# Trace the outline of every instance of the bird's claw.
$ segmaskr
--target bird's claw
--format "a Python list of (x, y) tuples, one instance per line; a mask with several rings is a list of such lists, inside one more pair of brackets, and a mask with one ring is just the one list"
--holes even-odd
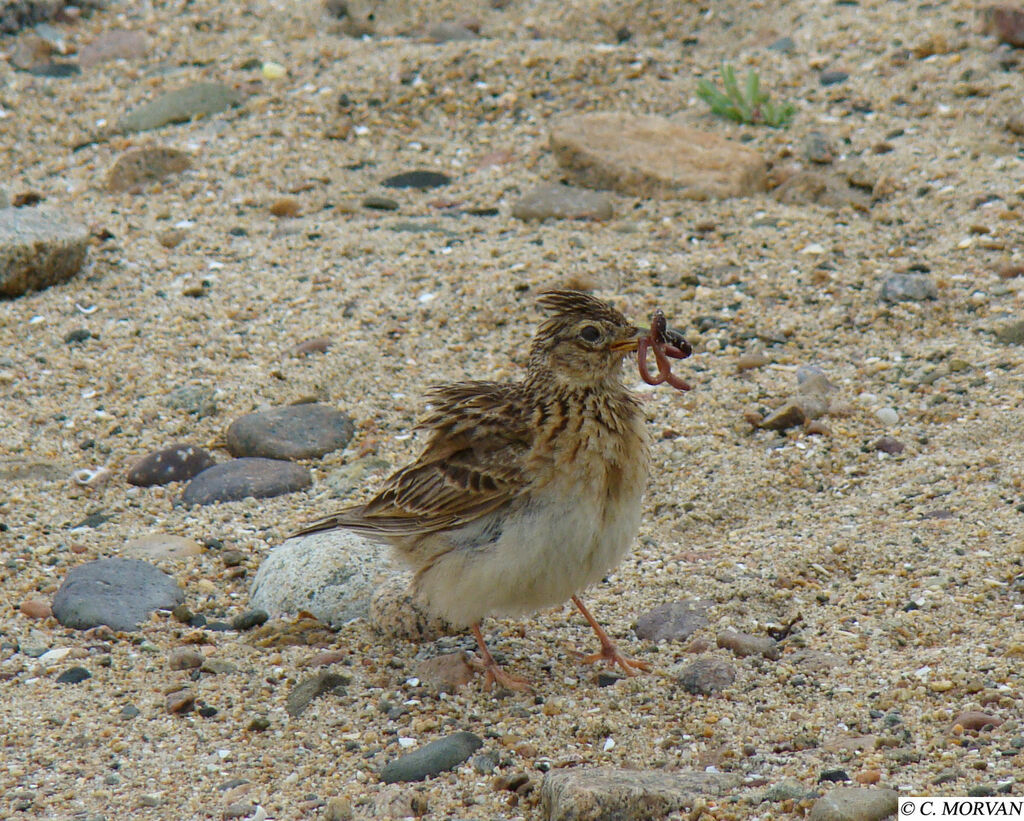
[(603, 661), (609, 668), (620, 667), (627, 676), (633, 677), (639, 675), (638, 671), (649, 672), (653, 669), (651, 665), (644, 661), (623, 656), (614, 645), (605, 646), (597, 653), (588, 654), (575, 650), (573, 652), (581, 663), (592, 664)]

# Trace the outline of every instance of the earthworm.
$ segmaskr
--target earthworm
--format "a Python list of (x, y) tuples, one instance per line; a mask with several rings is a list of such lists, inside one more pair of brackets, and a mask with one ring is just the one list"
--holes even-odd
[[(638, 366), (641, 378), (648, 384), (655, 385), (667, 382), (678, 390), (690, 390), (690, 385), (672, 374), (669, 358), (682, 359), (691, 355), (692, 349), (688, 342), (677, 332), (668, 328), (663, 312), (657, 309), (652, 316), (651, 328), (648, 334), (639, 340), (637, 350)], [(652, 375), (648, 370), (646, 362), (648, 349), (653, 349), (658, 370), (656, 375)]]

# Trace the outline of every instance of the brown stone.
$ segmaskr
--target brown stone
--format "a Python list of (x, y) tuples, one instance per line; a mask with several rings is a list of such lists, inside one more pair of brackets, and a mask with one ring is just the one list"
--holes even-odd
[(594, 188), (607, 188), (634, 196), (706, 200), (748, 195), (766, 190), (767, 169), (764, 158), (756, 151), (713, 134), (682, 126), (664, 118), (616, 112), (600, 112), (566, 118), (556, 123), (551, 129), (550, 146), (573, 183)]
[(120, 156), (108, 174), (107, 189), (113, 193), (139, 190), (174, 173), (179, 173), (191, 167), (192, 161), (188, 153), (172, 148), (160, 146), (150, 146), (129, 150)]

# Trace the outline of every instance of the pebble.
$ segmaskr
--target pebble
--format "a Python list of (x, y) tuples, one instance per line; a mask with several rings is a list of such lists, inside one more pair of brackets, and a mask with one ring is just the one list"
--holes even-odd
[(897, 439), (883, 436), (876, 440), (872, 446), (875, 450), (891, 455), (898, 455), (904, 452), (906, 445)]
[(837, 70), (825, 70), (820, 73), (819, 77), (819, 81), (822, 86), (829, 86), (839, 84), (845, 82), (849, 77), (848, 72)]
[(917, 301), (934, 300), (938, 298), (938, 290), (933, 280), (927, 275), (918, 273), (895, 273), (887, 276), (883, 281), (880, 292), (880, 297), (882, 301), (893, 303), (907, 301)]
[(441, 692), (451, 692), (470, 682), (475, 674), (468, 660), (468, 653), (462, 652), (442, 655), (422, 661), (417, 664), (415, 673), (422, 683)]
[(875, 411), (876, 418), (884, 425), (890, 427), (897, 425), (899, 421), (899, 415), (897, 411), (890, 407), (884, 407)]
[(226, 806), (220, 816), (227, 821), (245, 818), (257, 812), (257, 806), (249, 803), (241, 802), (236, 802)]
[(674, 669), (673, 676), (677, 682), (686, 692), (696, 695), (711, 695), (730, 686), (736, 680), (736, 668), (727, 660), (708, 655), (699, 657)]
[(328, 336), (321, 336), (302, 341), (296, 345), (291, 349), (290, 353), (297, 356), (307, 356), (314, 353), (325, 353), (333, 344), (333, 339)]
[(165, 93), (125, 114), (118, 122), (118, 131), (125, 133), (152, 130), (168, 124), (182, 123), (198, 117), (209, 116), (241, 103), (241, 95), (233, 89), (223, 84), (212, 82), (201, 82)]
[(606, 194), (566, 185), (554, 183), (539, 186), (527, 192), (513, 206), (511, 212), (513, 216), (523, 221), (551, 219), (572, 219), (606, 221), (614, 217), (614, 208), (610, 197)]
[(31, 71), (50, 62), (54, 49), (51, 43), (34, 33), (28, 33), (18, 38), (10, 55), (9, 61), (15, 68), (25, 71)]
[(392, 211), (399, 209), (399, 204), (395, 199), (371, 195), (364, 198), (361, 202), (362, 206), (371, 210)]
[(237, 665), (222, 659), (212, 659), (208, 658), (202, 664), (200, 669), (204, 672), (213, 675), (225, 675), (234, 673), (238, 671)]
[(192, 156), (186, 152), (163, 146), (147, 146), (129, 150), (119, 156), (107, 174), (107, 190), (112, 193), (129, 191), (141, 194), (144, 188), (173, 174), (180, 173), (192, 167)]
[(1014, 322), (1004, 325), (997, 329), (995, 334), (998, 341), (1004, 344), (1011, 344), (1024, 345), (1024, 320), (1019, 320)]
[(764, 791), (760, 797), (762, 801), (777, 803), (785, 801), (800, 800), (806, 797), (809, 791), (801, 782), (794, 779), (787, 778), (773, 785)]
[(638, 638), (659, 642), (688, 639), (694, 632), (708, 624), (707, 614), (708, 604), (699, 600), (687, 599), (660, 605), (638, 617), (633, 629)]
[(1024, 48), (1024, 9), (1007, 4), (984, 7), (981, 11), (981, 24), (982, 33), (994, 35), (1001, 41), (1017, 48)]
[(17, 297), (31, 290), (40, 290), (69, 279), (79, 272), (86, 260), (89, 238), (88, 229), (65, 213), (48, 207), (33, 208), (0, 208), (0, 296)]
[(366, 618), (369, 614), (371, 597), (379, 581), (390, 573), (388, 548), (351, 532), (329, 531), (290, 539), (270, 551), (257, 570), (250, 593), (250, 607), (266, 611), (273, 618), (306, 611), (322, 622), (336, 628), (355, 618)]
[(327, 800), (324, 810), (324, 821), (352, 821), (355, 816), (353, 806), (351, 800), (346, 797), (338, 796), (334, 796)]
[(795, 172), (773, 190), (772, 195), (778, 202), (791, 205), (801, 205), (816, 204), (836, 208), (847, 206), (864, 212), (870, 207), (870, 196), (864, 192), (850, 186), (847, 181), (834, 175), (807, 170)]
[(722, 796), (739, 786), (741, 777), (732, 774), (681, 769), (670, 771), (656, 769), (646, 770), (632, 770), (612, 768), (577, 767), (550, 771), (545, 775), (541, 790), (541, 803), (546, 821), (580, 821), (584, 819), (647, 819), (664, 818), (674, 814), (685, 814), (694, 808), (695, 803), (705, 797)]
[(767, 659), (776, 660), (781, 656), (781, 652), (776, 641), (768, 636), (758, 636), (741, 632), (727, 630), (719, 633), (716, 640), (718, 647), (728, 649), (740, 658), (753, 655), (760, 655)]
[(370, 455), (365, 457), (355, 459), (330, 472), (324, 480), (324, 485), (329, 488), (333, 497), (338, 498), (345, 498), (364, 486), (367, 479), (374, 474), (388, 471), (391, 466), (390, 462), (379, 457)]
[(203, 665), (205, 658), (204, 654), (194, 647), (188, 646), (173, 648), (168, 655), (167, 662), (169, 669), (177, 671), (199, 668)]
[(166, 695), (165, 704), (166, 711), (173, 714), (182, 714), (190, 712), (195, 708), (195, 693), (189, 689), (184, 689)]
[(760, 368), (770, 363), (770, 360), (763, 351), (758, 350), (743, 353), (736, 359), (736, 370), (739, 373), (749, 370)]
[(205, 450), (197, 445), (186, 443), (178, 443), (148, 454), (136, 461), (127, 474), (127, 481), (133, 485), (145, 487), (159, 485), (188, 480), (216, 464), (214, 458)]
[(953, 721), (953, 726), (960, 725), (964, 730), (980, 731), (984, 729), (993, 729), (999, 727), (1004, 723), (1004, 719), (998, 717), (981, 711), (971, 710), (960, 712)]
[(463, 633), (440, 617), (432, 614), (415, 598), (410, 586), (410, 577), (405, 574), (393, 574), (384, 581), (372, 595), (369, 610), (369, 623), (378, 632), (389, 637), (416, 642), (432, 641), (442, 636)]
[(426, 33), (426, 37), (429, 42), (436, 44), (455, 41), (465, 41), (478, 39), (479, 35), (465, 24), (449, 21), (444, 21), (430, 27)]
[(614, 112), (596, 112), (566, 118), (552, 125), (549, 141), (558, 163), (564, 168), (573, 183), (592, 188), (608, 188), (631, 196), (696, 199), (701, 200), (751, 195), (766, 190), (767, 168), (764, 158), (757, 151), (714, 134), (685, 127), (662, 117)]
[(770, 50), (785, 54), (789, 54), (795, 51), (796, 45), (792, 37), (784, 36), (771, 43), (767, 48)]
[(259, 609), (251, 609), (234, 617), (231, 622), (232, 629), (236, 631), (246, 631), (262, 625), (267, 622), (269, 615), (265, 610)]
[(52, 615), (51, 605), (43, 599), (33, 598), (24, 601), (20, 604), (19, 609), (22, 614), (29, 618), (36, 619), (45, 619)]
[(804, 156), (810, 162), (820, 164), (831, 164), (835, 158), (835, 151), (828, 138), (825, 134), (817, 131), (812, 131), (804, 138), (803, 145)]
[(269, 498), (305, 489), (313, 483), (308, 469), (288, 461), (262, 458), (241, 458), (210, 467), (191, 480), (182, 495), (182, 503), (186, 506), (201, 505), (240, 500), (250, 497), (259, 498)]
[(71, 330), (64, 335), (63, 340), (67, 345), (81, 344), (93, 337), (92, 333), (88, 329), (82, 328)]
[(818, 779), (818, 783), (827, 782), (837, 783), (849, 781), (850, 777), (846, 771), (841, 769), (832, 769), (822, 771)]
[(295, 718), (302, 714), (312, 701), (319, 696), (340, 687), (348, 685), (351, 680), (346, 676), (328, 671), (322, 671), (296, 685), (288, 695), (286, 701), (286, 710), (289, 716)]
[(91, 678), (92, 674), (85, 668), (80, 666), (74, 666), (64, 671), (57, 677), (56, 682), (60, 684), (76, 684)]
[(346, 415), (335, 409), (321, 404), (309, 403), (274, 408), (245, 415), (237, 419), (229, 426), (226, 436), (228, 450), (236, 457), (264, 457), (268, 459), (293, 460), (316, 458), (330, 452), (344, 448), (352, 438), (354, 431), (353, 421)]
[(270, 204), (269, 209), (272, 215), (279, 218), (294, 218), (300, 215), (300, 206), (298, 200), (293, 197), (284, 197), (276, 200)]
[(837, 787), (815, 801), (808, 816), (809, 821), (878, 821), (896, 814), (899, 794), (896, 790), (849, 787)]
[(413, 170), (415, 171), (404, 172), (387, 178), (380, 183), (386, 187), (400, 189), (409, 189), (428, 190), (450, 184), (451, 178), (444, 173), (427, 170)]
[(216, 392), (213, 388), (201, 385), (182, 385), (171, 390), (163, 400), (168, 408), (183, 410), (196, 415), (198, 419), (215, 415), (217, 411)]
[(184, 601), (184, 593), (173, 578), (151, 564), (134, 559), (120, 558), (108, 558), (85, 563), (70, 569), (53, 599), (53, 612), (58, 621), (66, 627), (85, 630), (102, 624), (119, 631), (132, 631), (155, 610), (170, 610)]
[(183, 229), (172, 228), (162, 231), (157, 234), (157, 241), (163, 247), (169, 249), (175, 248), (183, 242), (187, 236), (187, 232)]
[(386, 764), (381, 772), (381, 778), (384, 783), (408, 782), (421, 781), (427, 778), (453, 769), (465, 761), (483, 745), (483, 740), (472, 732), (461, 731), (429, 743), (424, 746)]
[(90, 68), (101, 63), (119, 59), (131, 60), (145, 57), (149, 50), (147, 37), (142, 32), (125, 30), (111, 30), (102, 33), (95, 39), (80, 49), (78, 56), (79, 62), (82, 68)]
[(200, 555), (203, 551), (202, 545), (188, 538), (167, 534), (154, 534), (130, 540), (124, 545), (123, 553), (126, 557), (155, 562), (162, 560), (175, 560)]

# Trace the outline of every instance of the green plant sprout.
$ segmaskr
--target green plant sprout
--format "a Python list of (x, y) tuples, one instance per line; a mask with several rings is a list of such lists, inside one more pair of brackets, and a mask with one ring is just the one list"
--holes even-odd
[(762, 124), (777, 128), (786, 126), (796, 113), (796, 108), (791, 102), (778, 105), (769, 101), (769, 94), (761, 89), (759, 76), (754, 70), (748, 71), (742, 91), (733, 68), (730, 64), (722, 64), (721, 75), (725, 90), (724, 94), (707, 80), (700, 80), (696, 89), (697, 96), (708, 104), (714, 113), (744, 124)]

